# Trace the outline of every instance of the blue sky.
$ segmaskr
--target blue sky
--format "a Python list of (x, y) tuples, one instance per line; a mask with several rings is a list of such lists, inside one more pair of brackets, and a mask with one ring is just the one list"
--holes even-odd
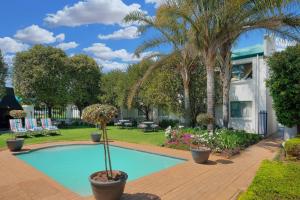
[[(90, 55), (102, 66), (104, 71), (109, 71), (116, 68), (123, 69), (130, 63), (138, 62), (140, 58), (134, 57), (133, 53), (137, 46), (148, 38), (153, 37), (154, 31), (144, 35), (137, 35), (135, 25), (126, 25), (122, 22), (122, 18), (131, 11), (138, 10), (146, 12), (150, 15), (155, 15), (156, 8), (162, 0), (54, 0), (1, 0), (0, 15), (0, 48), (4, 54), (6, 61), (11, 64), (15, 53), (29, 48), (35, 44), (42, 44), (55, 46), (64, 49), (68, 55), (83, 53)], [(240, 48), (263, 43), (263, 32), (256, 31), (248, 34), (240, 38), (235, 48)], [(167, 48), (161, 47), (158, 51), (167, 51)]]

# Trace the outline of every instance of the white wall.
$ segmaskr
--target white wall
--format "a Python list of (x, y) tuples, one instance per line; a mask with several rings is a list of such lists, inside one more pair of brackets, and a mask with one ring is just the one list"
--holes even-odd
[(22, 107), (24, 111), (25, 111), (27, 115), (26, 114), (26, 118), (34, 118), (34, 106), (30, 105), (23, 105)]

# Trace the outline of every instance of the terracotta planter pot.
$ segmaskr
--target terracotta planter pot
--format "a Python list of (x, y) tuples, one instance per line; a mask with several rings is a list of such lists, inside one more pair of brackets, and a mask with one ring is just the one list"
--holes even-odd
[(200, 147), (198, 148), (192, 148), (190, 149), (192, 154), (193, 159), (196, 163), (201, 164), (207, 162), (210, 154), (211, 153), (211, 149), (210, 149), (206, 147)]
[(92, 133), (91, 136), (91, 140), (94, 142), (100, 142), (101, 138), (101, 134), (99, 133)]
[(121, 179), (120, 180), (107, 182), (97, 181), (93, 179), (97, 174), (102, 172), (104, 171), (100, 171), (92, 174), (89, 178), (94, 196), (96, 200), (119, 200), (121, 197), (124, 191), (125, 186), (128, 176), (125, 172), (120, 171), (122, 174), (123, 175)]
[(8, 149), (11, 151), (20, 151), (22, 148), (24, 143), (24, 139), (22, 138), (18, 138), (14, 139), (9, 139), (6, 141)]

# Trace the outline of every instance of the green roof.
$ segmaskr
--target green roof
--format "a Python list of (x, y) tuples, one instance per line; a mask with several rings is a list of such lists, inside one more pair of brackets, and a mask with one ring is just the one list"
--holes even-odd
[(264, 54), (263, 45), (255, 45), (250, 47), (234, 50), (233, 49), (232, 56), (232, 60), (237, 60), (241, 59), (254, 57), (258, 55), (261, 56), (265, 55)]

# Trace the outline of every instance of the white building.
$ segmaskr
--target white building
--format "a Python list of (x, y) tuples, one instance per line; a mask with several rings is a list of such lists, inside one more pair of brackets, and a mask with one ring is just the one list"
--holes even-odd
[[(229, 126), (235, 129), (242, 129), (251, 132), (261, 133), (263, 132), (262, 128), (263, 126), (260, 122), (262, 115), (258, 114), (261, 112), (267, 112), (267, 116), (266, 131), (268, 135), (278, 131), (278, 123), (276, 119), (275, 111), (272, 107), (272, 99), (266, 86), (266, 80), (269, 76), (269, 70), (266, 59), (276, 51), (280, 51), (293, 44), (281, 39), (266, 35), (263, 44), (233, 51), (232, 61), (233, 63), (232, 77), (229, 100), (230, 98), (229, 109)], [(217, 124), (221, 126), (222, 124), (222, 106), (218, 104), (216, 112)]]

